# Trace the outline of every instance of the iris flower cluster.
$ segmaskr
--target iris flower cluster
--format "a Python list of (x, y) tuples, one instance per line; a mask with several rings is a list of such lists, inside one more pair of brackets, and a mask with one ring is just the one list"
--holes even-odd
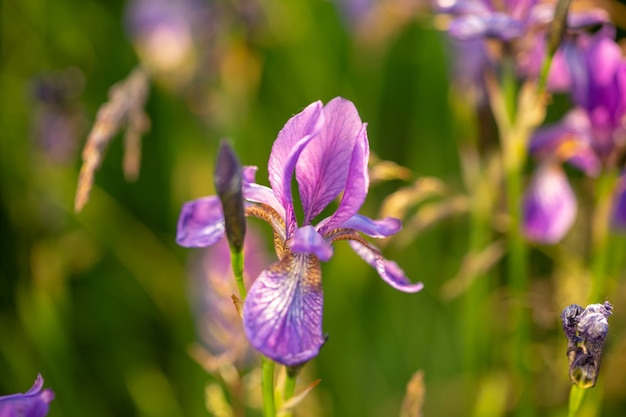
[[(243, 307), (244, 331), (251, 345), (268, 358), (288, 366), (300, 365), (315, 357), (325, 341), (322, 326), (323, 296), (320, 261), (328, 261), (333, 255), (332, 242), (347, 239), (356, 253), (376, 270), (383, 280), (400, 291), (416, 292), (422, 289), (423, 283), (411, 283), (395, 262), (385, 259), (379, 250), (363, 238), (362, 234), (375, 238), (385, 238), (401, 230), (401, 222), (394, 218), (374, 220), (358, 213), (368, 193), (369, 181), (368, 170), (369, 146), (366, 128), (352, 102), (338, 97), (324, 105), (318, 100), (290, 119), (279, 133), (269, 157), (268, 167), (270, 187), (255, 183), (256, 167), (244, 167), (242, 186), (246, 215), (262, 219), (272, 226), (277, 261), (261, 272), (250, 288)], [(178, 223), (177, 242), (184, 247), (203, 247), (215, 244), (225, 233), (224, 213), (218, 196), (209, 196), (184, 204)], [(296, 219), (292, 181), (294, 173), (303, 211), (300, 224)], [(315, 220), (329, 204), (341, 196), (336, 212), (313, 224)]]
[[(558, 123), (539, 129), (531, 140), (530, 150), (540, 161), (524, 199), (525, 214), (524, 225), (525, 234), (532, 240), (543, 243), (555, 243), (561, 240), (570, 229), (576, 217), (577, 207), (575, 195), (560, 164), (565, 161), (594, 179), (603, 173), (622, 168), (626, 137), (626, 61), (620, 48), (614, 40), (614, 29), (607, 26), (593, 35), (580, 36), (574, 41), (564, 43), (564, 55), (569, 73), (564, 74), (570, 84), (570, 96), (575, 107)], [(623, 173), (618, 180), (614, 191), (612, 221), (614, 226), (623, 229), (626, 225), (626, 178)]]

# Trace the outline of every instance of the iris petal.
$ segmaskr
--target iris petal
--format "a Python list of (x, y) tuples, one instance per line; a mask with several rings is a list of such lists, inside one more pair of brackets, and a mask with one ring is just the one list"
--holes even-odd
[(296, 175), (304, 212), (304, 224), (310, 224), (311, 220), (316, 216), (345, 189), (355, 142), (362, 130), (363, 124), (353, 103), (338, 96), (329, 102), (323, 109), (325, 124), (319, 135), (305, 148), (297, 162)]
[(296, 229), (293, 239), (290, 241), (289, 245), (292, 251), (298, 253), (314, 253), (321, 261), (327, 261), (332, 257), (333, 253), (332, 247), (313, 226), (309, 225)]
[(377, 249), (363, 241), (351, 240), (349, 243), (354, 251), (364, 260), (377, 271), (382, 279), (395, 289), (408, 293), (412, 293), (420, 291), (423, 287), (423, 282), (411, 283), (402, 270), (395, 262), (385, 259)]
[(252, 286), (245, 301), (243, 317), (246, 335), (252, 346), (264, 355), (279, 363), (290, 366), (301, 364), (317, 356), (325, 340), (322, 334), (322, 320), (323, 296), (319, 261), (312, 255), (287, 253), (283, 259), (262, 272)]
[(225, 230), (223, 213), (221, 204), (217, 196), (211, 196), (195, 200), (184, 204), (178, 221), (176, 242), (183, 247), (202, 247), (209, 246), (217, 242), (222, 236)]
[(296, 164), (307, 144), (319, 134), (324, 125), (324, 116), (322, 112), (322, 103), (318, 101), (309, 105), (301, 112), (291, 118), (280, 131), (276, 140), (273, 145), (268, 164), (269, 179), (274, 195), (286, 210), (286, 227), (290, 230), (295, 226), (295, 216), (293, 212), (293, 204), (291, 186), (292, 177)]
[(561, 240), (571, 227), (575, 219), (577, 210), (576, 199), (564, 173), (559, 166), (546, 163), (536, 171), (523, 198), (524, 217), (523, 222), (523, 231), (527, 238), (540, 243), (553, 244)]
[(360, 214), (356, 214), (340, 225), (343, 228), (353, 229), (374, 238), (382, 238), (390, 236), (400, 231), (402, 227), (400, 220), (392, 217), (388, 217), (378, 220), (374, 220)]
[(321, 234), (330, 229), (338, 227), (345, 221), (357, 214), (367, 195), (369, 186), (369, 175), (368, 171), (369, 151), (369, 146), (366, 129), (366, 124), (364, 124), (354, 146), (351, 159), (345, 190), (338, 208), (325, 225), (319, 229)]

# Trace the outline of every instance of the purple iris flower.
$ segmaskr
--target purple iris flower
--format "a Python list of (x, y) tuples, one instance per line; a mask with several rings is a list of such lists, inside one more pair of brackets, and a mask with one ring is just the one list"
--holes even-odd
[[(522, 78), (535, 77), (539, 75), (546, 53), (547, 29), (554, 19), (555, 4), (551, 2), (539, 2), (535, 0), (507, 0), (500, 2), (489, 0), (436, 0), (435, 8), (438, 12), (451, 15), (453, 18), (448, 27), (448, 33), (458, 44), (454, 56), (465, 79), (472, 77), (475, 85), (480, 87), (483, 81), (485, 68), (494, 67), (503, 53), (514, 59), (517, 73)], [(578, 12), (570, 12), (567, 17), (567, 33), (578, 34), (591, 26), (605, 24), (610, 20), (606, 11), (599, 9), (591, 9)], [(552, 91), (564, 91), (569, 85), (563, 66), (563, 59), (561, 51), (557, 50), (548, 78), (548, 88)], [(504, 49), (490, 48), (484, 40), (495, 39), (507, 45)], [(464, 52), (472, 49), (472, 53)]]
[[(576, 107), (565, 116), (561, 122), (541, 128), (535, 134), (531, 140), (531, 153), (542, 159), (552, 159), (569, 163), (592, 177), (597, 176), (601, 171), (615, 169), (624, 152), (626, 141), (626, 130), (624, 122), (626, 115), (626, 62), (619, 47), (611, 37), (611, 31), (603, 30), (592, 37), (581, 37), (576, 48), (572, 45), (568, 45), (564, 52), (568, 64), (572, 99)], [(615, 192), (613, 219), (615, 226), (626, 226), (626, 216), (624, 212), (626, 196), (623, 185), (626, 177), (622, 174)], [(548, 223), (554, 222), (561, 217), (561, 212), (543, 204), (541, 200), (534, 198), (530, 191), (528, 197), (529, 207), (542, 207)], [(524, 226), (528, 236), (534, 240), (553, 244), (555, 236), (548, 232), (548, 228), (543, 228), (543, 234), (527, 222)], [(576, 201), (568, 198), (562, 204), (576, 205)], [(552, 196), (550, 200), (559, 198), (566, 186), (562, 186), (561, 194)]]
[(537, 0), (508, 0), (498, 4), (489, 0), (460, 0), (458, 1), (438, 1), (438, 7), (439, 11), (457, 16), (451, 23), (448, 29), (451, 36), (457, 39), (466, 40), (485, 38), (496, 38), (506, 42), (523, 36), (531, 10), (536, 4)]
[[(247, 201), (246, 214), (263, 219), (273, 227), (275, 249), (279, 260), (260, 273), (250, 290), (244, 304), (244, 330), (251, 344), (264, 355), (282, 364), (294, 366), (315, 358), (325, 341), (322, 331), (323, 296), (320, 261), (328, 261), (333, 255), (332, 242), (347, 239), (356, 253), (377, 270), (382, 279), (396, 289), (406, 292), (416, 292), (422, 289), (423, 283), (411, 283), (395, 262), (384, 259), (380, 251), (362, 237), (361, 233), (376, 238), (387, 237), (401, 230), (401, 222), (393, 217), (375, 221), (358, 213), (367, 195), (369, 183), (368, 169), (369, 147), (366, 128), (352, 102), (338, 97), (324, 105), (317, 100), (289, 120), (280, 132), (272, 148), (268, 165), (270, 188), (254, 182), (256, 167), (244, 167), (243, 195)], [(212, 245), (224, 234), (224, 221), (218, 197), (206, 197), (185, 204), (179, 219), (177, 241), (182, 246), (195, 247)], [(302, 223), (297, 223), (291, 186), (294, 172), (303, 210)], [(328, 205), (341, 195), (341, 199), (335, 212), (313, 226), (313, 221)]]
[(47, 415), (49, 408), (49, 404), (54, 398), (54, 394), (52, 390), (48, 388), (42, 390), (44, 381), (39, 373), (33, 386), (25, 394), (16, 394), (5, 396), (0, 396), (0, 417), (42, 417)]
[(551, 244), (560, 241), (570, 228), (574, 222), (577, 210), (575, 196), (560, 165), (546, 161), (536, 170), (529, 186), (523, 198), (523, 207), (524, 213), (523, 224), (526, 237), (534, 241)]

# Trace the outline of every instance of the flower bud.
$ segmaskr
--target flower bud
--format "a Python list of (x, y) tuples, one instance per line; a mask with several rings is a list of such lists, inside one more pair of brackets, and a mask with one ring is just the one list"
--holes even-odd
[(580, 306), (575, 304), (566, 307), (561, 314), (563, 329), (568, 340), (568, 346), (567, 353), (569, 361), (569, 373), (571, 381), (579, 387), (586, 389), (594, 386), (598, 376), (605, 340), (608, 333), (608, 318), (612, 313), (612, 306), (608, 301), (603, 304), (591, 304), (584, 309)]
[(231, 250), (238, 253), (242, 251), (246, 227), (242, 186), (242, 171), (241, 166), (231, 146), (226, 141), (222, 141), (218, 152), (214, 176), (215, 186), (218, 195), (222, 204), (226, 233)]

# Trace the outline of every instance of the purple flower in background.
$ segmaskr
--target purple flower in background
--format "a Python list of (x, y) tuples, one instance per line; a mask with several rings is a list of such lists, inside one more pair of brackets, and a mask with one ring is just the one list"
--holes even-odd
[(544, 162), (535, 172), (532, 180), (523, 197), (523, 208), (524, 212), (523, 225), (524, 234), (531, 240), (544, 243), (553, 244), (562, 239), (574, 222), (577, 210), (575, 196), (560, 165), (548, 162)]
[(42, 417), (47, 415), (49, 407), (49, 403), (54, 399), (54, 394), (52, 390), (48, 388), (42, 390), (44, 381), (39, 373), (33, 386), (24, 394), (16, 394), (4, 396), (0, 396), (0, 417)]
[[(230, 260), (230, 247), (224, 235), (216, 244), (195, 254), (191, 264), (190, 285), (190, 297), (198, 334), (202, 345), (210, 355), (210, 361), (204, 361), (213, 371), (224, 364), (234, 364), (240, 369), (251, 363), (250, 348), (245, 336), (241, 319), (230, 296), (238, 291)], [(272, 262), (255, 228), (248, 228), (244, 242), (244, 280), (247, 288), (251, 285), (264, 268)]]
[[(603, 170), (618, 168), (617, 164), (623, 155), (626, 142), (626, 62), (619, 47), (611, 37), (612, 31), (602, 30), (592, 37), (581, 37), (578, 47), (568, 46), (563, 52), (568, 63), (572, 90), (571, 97), (576, 107), (565, 116), (561, 122), (541, 128), (536, 132), (531, 140), (531, 152), (539, 158), (567, 162), (594, 178)], [(615, 193), (613, 216), (614, 224), (619, 227), (626, 226), (624, 178), (623, 173)], [(528, 222), (523, 226), (529, 238), (546, 243), (556, 243), (548, 236), (555, 237), (545, 228), (543, 238), (539, 238), (536, 227)], [(562, 198), (565, 186), (554, 188), (555, 195), (547, 199), (551, 201)], [(532, 219), (532, 215), (527, 213), (525, 218)], [(559, 213), (555, 212), (552, 216), (559, 217)], [(563, 230), (563, 236), (568, 230)]]
[(130, 37), (144, 66), (154, 75), (175, 87), (183, 85), (194, 77), (199, 65), (199, 54), (208, 52), (200, 48), (199, 42), (213, 27), (206, 2), (194, 0), (133, 0), (128, 3), (125, 13), (126, 26)]
[[(388, 237), (401, 229), (400, 220), (392, 218), (373, 220), (358, 213), (368, 192), (369, 182), (368, 170), (369, 148), (365, 124), (361, 120), (355, 107), (350, 101), (337, 97), (324, 106), (319, 102), (314, 102), (289, 120), (280, 132), (273, 146), (268, 165), (271, 188), (254, 183), (256, 167), (244, 167), (243, 197), (247, 200), (246, 214), (263, 219), (272, 226), (276, 253), (280, 260), (262, 271), (250, 289), (244, 304), (244, 328), (251, 345), (268, 357), (282, 364), (294, 366), (315, 358), (325, 340), (322, 331), (323, 298), (320, 261), (328, 261), (333, 255), (332, 243), (337, 240), (348, 240), (356, 253), (377, 270), (382, 279), (396, 289), (406, 292), (417, 292), (424, 286), (420, 283), (412, 284), (396, 264), (383, 258), (381, 252), (366, 241), (360, 233), (376, 238)], [(184, 204), (179, 220), (177, 242), (183, 246), (195, 247), (212, 245), (224, 234), (224, 223), (221, 206), (217, 197), (207, 197)], [(301, 226), (296, 219), (291, 186), (294, 172), (303, 209)], [(334, 200), (341, 195), (341, 200), (335, 212), (313, 226), (312, 221)]]
[[(534, 0), (506, 0), (502, 2), (487, 0), (436, 0), (435, 9), (440, 13), (451, 15), (452, 19), (448, 26), (448, 33), (455, 41), (453, 58), (458, 61), (459, 72), (464, 79), (474, 79), (474, 83), (480, 90), (484, 77), (484, 70), (491, 67), (495, 68), (503, 57), (512, 59), (518, 75), (525, 78), (538, 76), (546, 54), (546, 44), (548, 28), (554, 18), (555, 4), (551, 2), (538, 2)], [(607, 12), (598, 8), (577, 12), (570, 12), (567, 17), (567, 33), (578, 34), (591, 26), (608, 23), (609, 19)], [(564, 75), (562, 54), (559, 49), (556, 55), (548, 77), (548, 88), (553, 91), (566, 89), (568, 85)], [(488, 46), (487, 40), (497, 40), (506, 47), (496, 48)]]
[(438, 1), (438, 8), (440, 12), (451, 14), (455, 16), (448, 29), (449, 34), (456, 39), (467, 40), (482, 38), (495, 38), (504, 41), (510, 41), (522, 36), (527, 25), (531, 10), (536, 4), (537, 0), (508, 0), (498, 4), (489, 0), (461, 0), (457, 1)]

